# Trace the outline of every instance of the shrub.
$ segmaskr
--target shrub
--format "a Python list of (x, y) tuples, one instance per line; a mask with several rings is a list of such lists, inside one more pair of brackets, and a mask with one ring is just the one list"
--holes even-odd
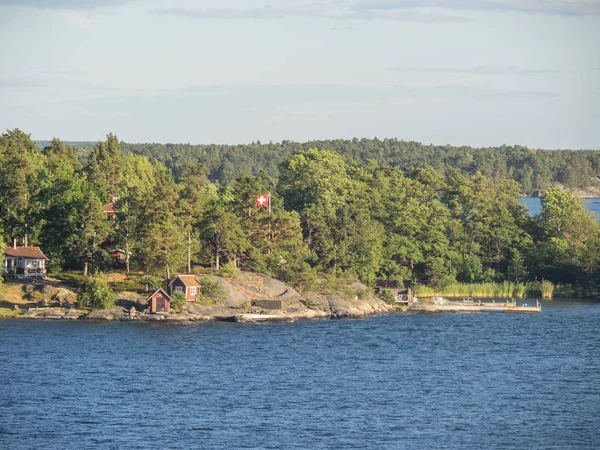
[(214, 304), (215, 302), (214, 300), (210, 298), (203, 295), (199, 295), (196, 299), (196, 302), (200, 304), (200, 305), (207, 306)]
[(212, 302), (225, 300), (227, 294), (226, 290), (223, 286), (219, 281), (211, 281), (208, 276), (204, 276), (199, 280), (200, 284), (200, 292), (201, 296), (209, 299), (213, 301)]
[(389, 304), (395, 304), (396, 298), (392, 291), (388, 289), (382, 289), (379, 295), (382, 300)]
[(368, 297), (368, 292), (367, 290), (360, 287), (356, 289), (356, 295), (358, 298), (359, 299), (364, 299)]
[(156, 290), (162, 287), (163, 285), (163, 280), (159, 277), (151, 275), (145, 275), (140, 278), (140, 284), (141, 284), (151, 290)]
[(185, 295), (182, 293), (176, 292), (171, 295), (172, 302), (171, 303), (171, 308), (175, 309), (176, 310), (180, 310), (187, 304), (187, 300)]
[(83, 282), (79, 290), (78, 297), (78, 302), (81, 307), (89, 307), (99, 309), (108, 309), (114, 306), (118, 296), (111, 288), (102, 274), (97, 274), (96, 276), (90, 277)]
[(240, 269), (236, 267), (236, 265), (234, 261), (229, 261), (224, 265), (218, 273), (222, 276), (225, 277), (234, 278), (238, 277), (241, 273)]

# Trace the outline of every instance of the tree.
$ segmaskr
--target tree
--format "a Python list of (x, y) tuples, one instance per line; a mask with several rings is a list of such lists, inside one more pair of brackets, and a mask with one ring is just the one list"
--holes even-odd
[(0, 219), (3, 223), (6, 238), (10, 240), (14, 237), (22, 237), (26, 234), (31, 233), (31, 224), (28, 220), (32, 212), (30, 208), (30, 199), (34, 194), (37, 185), (36, 181), (39, 171), (43, 164), (44, 157), (28, 135), (17, 128), (0, 135)]
[(108, 220), (101, 203), (96, 194), (88, 191), (79, 227), (78, 235), (74, 242), (74, 250), (78, 256), (84, 267), (83, 272), (87, 277), (90, 264), (94, 270), (106, 260), (106, 252), (100, 247), (108, 235), (109, 227)]
[(232, 213), (226, 210), (223, 205), (217, 202), (211, 206), (202, 227), (202, 236), (207, 248), (211, 250), (214, 257), (216, 271), (221, 269), (221, 258), (225, 256), (237, 266), (237, 262), (241, 254), (249, 248), (250, 244), (247, 236), (240, 225), (238, 218)]
[(111, 289), (103, 275), (99, 273), (94, 276), (89, 278), (83, 282), (79, 289), (78, 296), (78, 304), (82, 307), (88, 307), (98, 309), (108, 309), (114, 306), (119, 295)]
[(148, 231), (148, 235), (144, 243), (147, 250), (144, 263), (147, 270), (155, 274), (164, 273), (168, 280), (171, 276), (171, 271), (179, 271), (185, 266), (186, 254), (185, 236), (181, 222), (176, 216), (170, 216), (159, 222), (154, 223)]
[(87, 167), (88, 178), (91, 184), (95, 186), (97, 193), (103, 201), (107, 200), (112, 196), (117, 195), (122, 179), (123, 157), (120, 144), (116, 136), (111, 133), (107, 135), (107, 140), (98, 142), (91, 154), (89, 164)]
[(198, 225), (204, 215), (208, 201), (213, 198), (215, 194), (212, 186), (206, 176), (208, 173), (206, 166), (198, 164), (190, 164), (184, 168), (182, 176), (179, 182), (181, 187), (178, 208), (178, 212), (183, 222), (187, 240), (187, 271), (191, 272), (192, 253), (196, 253), (199, 249), (199, 240)]

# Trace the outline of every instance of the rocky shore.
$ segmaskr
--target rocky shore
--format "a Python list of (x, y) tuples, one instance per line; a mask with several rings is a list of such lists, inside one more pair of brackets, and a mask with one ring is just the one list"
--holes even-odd
[[(203, 304), (199, 302), (189, 302), (178, 311), (159, 314), (148, 314), (145, 294), (125, 291), (120, 293), (117, 306), (106, 310), (92, 310), (76, 308), (76, 294), (63, 286), (48, 282), (38, 285), (23, 285), (23, 291), (31, 293), (38, 292), (46, 297), (35, 305), (24, 308), (17, 307), (12, 317), (28, 319), (106, 321), (161, 322), (186, 323), (216, 321), (243, 322), (280, 322), (310, 319), (328, 319), (357, 318), (391, 312), (394, 308), (375, 296), (369, 288), (357, 282), (338, 290), (331, 289), (318, 293), (313, 292), (300, 294), (292, 287), (274, 279), (264, 276), (245, 272), (235, 279), (211, 277), (211, 281), (218, 281), (223, 288), (224, 293), (223, 298), (210, 304)], [(252, 305), (256, 301), (275, 300), (280, 301), (281, 309), (266, 309)]]

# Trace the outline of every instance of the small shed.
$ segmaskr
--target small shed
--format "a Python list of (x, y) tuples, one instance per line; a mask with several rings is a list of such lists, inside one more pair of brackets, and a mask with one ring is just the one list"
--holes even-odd
[(170, 296), (161, 288), (153, 293), (147, 300), (147, 303), (149, 306), (150, 313), (166, 313), (170, 312), (170, 304), (172, 300)]
[(197, 297), (200, 293), (200, 284), (197, 279), (194, 275), (178, 275), (170, 281), (169, 286), (169, 290), (171, 294), (176, 293), (181, 293), (185, 295), (187, 301), (195, 301)]

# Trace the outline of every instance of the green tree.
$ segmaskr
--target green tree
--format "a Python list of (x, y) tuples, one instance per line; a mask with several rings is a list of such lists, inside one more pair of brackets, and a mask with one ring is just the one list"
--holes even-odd
[(105, 278), (102, 274), (99, 273), (94, 276), (89, 278), (80, 286), (78, 294), (78, 304), (82, 307), (88, 307), (98, 309), (109, 309), (114, 306), (118, 298), (117, 293), (112, 290), (108, 284)]
[(31, 222), (28, 220), (32, 212), (30, 208), (30, 201), (37, 187), (36, 179), (44, 161), (44, 157), (28, 135), (17, 128), (0, 135), (0, 219), (3, 223), (6, 238), (10, 240), (14, 237), (22, 238), (24, 235), (32, 232)]
[(179, 214), (183, 222), (187, 240), (187, 271), (191, 273), (192, 254), (199, 252), (199, 236), (198, 227), (206, 210), (208, 202), (215, 197), (214, 189), (207, 178), (208, 170), (205, 165), (195, 164), (190, 164), (184, 168), (182, 176), (179, 181), (181, 188), (178, 207)]
[(83, 272), (86, 277), (90, 266), (94, 272), (107, 258), (106, 252), (102, 249), (101, 245), (108, 236), (109, 228), (108, 220), (101, 203), (97, 196), (92, 192), (88, 192), (80, 220), (78, 235), (73, 244), (73, 249), (83, 264)]
[(123, 157), (120, 144), (116, 136), (111, 133), (107, 135), (107, 140), (98, 142), (91, 154), (89, 163), (86, 169), (90, 183), (96, 188), (97, 193), (103, 201), (107, 201), (110, 197), (118, 194), (120, 185), (122, 179)]

